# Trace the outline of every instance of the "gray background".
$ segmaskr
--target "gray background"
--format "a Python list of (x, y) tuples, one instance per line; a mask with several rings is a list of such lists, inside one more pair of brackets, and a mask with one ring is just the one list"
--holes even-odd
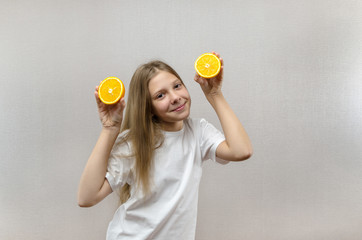
[(192, 97), (192, 117), (204, 117), (220, 128), (215, 114), (205, 99), (198, 85), (193, 82), (193, 62), (201, 53), (216, 50), (225, 58), (224, 94), (247, 130), (253, 142), (255, 154), (249, 161), (222, 166), (211, 162), (206, 163), (200, 191), (197, 239), (238, 239), (258, 240), (263, 239), (362, 240), (362, 103), (362, 1), (322, 0), (291, 1), (285, 0), (205, 1), (115, 1), (75, 0), (52, 1), (0, 0), (0, 107), (1, 154), (0, 169), (0, 239), (104, 239), (107, 226), (117, 205), (117, 199), (112, 195), (94, 208), (82, 209), (77, 206), (76, 193), (81, 173), (101, 129), (92, 90), (104, 78), (114, 75), (122, 79), (128, 88), (130, 78), (137, 66), (151, 59), (161, 59), (173, 66), (185, 81)]

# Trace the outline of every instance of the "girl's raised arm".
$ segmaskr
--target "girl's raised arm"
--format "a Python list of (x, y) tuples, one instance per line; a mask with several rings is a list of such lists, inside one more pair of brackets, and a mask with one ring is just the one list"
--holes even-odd
[(97, 103), (100, 117), (103, 127), (97, 142), (87, 162), (79, 183), (78, 196), (78, 204), (82, 207), (89, 207), (95, 205), (112, 192), (112, 190), (108, 182), (105, 177), (107, 169), (109, 155), (120, 131), (120, 129), (123, 117), (123, 111), (125, 107), (125, 102), (123, 98), (117, 103), (113, 105), (107, 105), (101, 102), (98, 95), (98, 87), (95, 88), (95, 96)]
[(221, 143), (218, 147), (216, 151), (216, 156), (223, 159), (231, 161), (241, 161), (250, 158), (253, 152), (251, 143), (249, 138), (246, 132), (241, 123), (227, 102), (222, 93), (221, 89), (223, 78), (223, 72), (224, 64), (223, 59), (219, 57), (219, 53), (211, 52), (220, 58), (221, 64), (221, 69), (219, 74), (215, 77), (210, 79), (206, 79), (201, 77), (196, 73), (195, 77), (195, 81), (199, 83), (207, 99), (214, 109), (218, 117), (224, 132), (225, 137), (225, 141)]

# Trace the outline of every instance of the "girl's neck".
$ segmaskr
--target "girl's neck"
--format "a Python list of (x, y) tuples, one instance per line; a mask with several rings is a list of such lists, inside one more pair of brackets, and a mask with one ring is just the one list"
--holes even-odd
[(163, 131), (172, 132), (176, 132), (182, 130), (183, 126), (183, 121), (177, 121), (179, 122), (169, 123), (163, 123), (162, 122), (161, 127)]

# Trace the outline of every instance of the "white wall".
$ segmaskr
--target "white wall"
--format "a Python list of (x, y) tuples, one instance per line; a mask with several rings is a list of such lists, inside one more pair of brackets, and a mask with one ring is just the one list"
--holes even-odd
[(200, 192), (197, 239), (300, 240), (358, 240), (362, 239), (362, 109), (362, 1), (322, 0), (290, 1), (285, 0), (205, 1), (161, 1), (84, 0), (43, 1), (0, 0), (0, 7), (0, 134), (1, 157), (0, 166), (0, 239), (104, 239), (107, 225), (117, 204), (113, 196), (91, 209), (82, 209), (77, 206), (76, 195), (78, 182), (83, 168), (100, 131), (100, 127), (92, 89), (104, 78), (113, 75), (120, 77), (127, 86), (136, 66), (156, 57), (170, 63), (185, 80), (193, 99), (192, 117), (205, 117), (219, 127), (218, 120), (193, 79), (193, 62), (202, 53), (213, 50), (220, 52), (225, 61), (225, 74), (224, 93), (248, 131), (255, 148), (255, 155), (249, 161), (222, 166), (209, 162), (205, 166)]

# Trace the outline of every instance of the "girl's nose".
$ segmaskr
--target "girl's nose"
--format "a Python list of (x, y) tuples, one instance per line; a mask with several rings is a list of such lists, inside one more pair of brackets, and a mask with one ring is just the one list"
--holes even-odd
[(181, 99), (181, 97), (174, 93), (172, 93), (171, 96), (171, 104), (173, 104), (178, 103)]

